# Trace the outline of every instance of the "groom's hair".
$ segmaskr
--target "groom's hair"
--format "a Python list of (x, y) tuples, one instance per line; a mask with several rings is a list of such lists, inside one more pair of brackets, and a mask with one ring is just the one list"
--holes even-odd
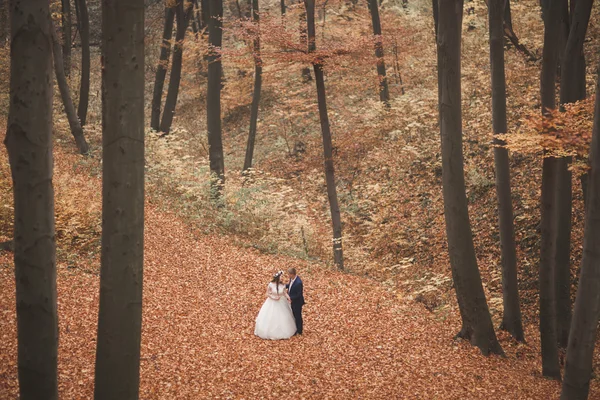
[(293, 275), (297, 275), (297, 273), (296, 269), (292, 267), (293, 268), (289, 268), (288, 271), (288, 273)]

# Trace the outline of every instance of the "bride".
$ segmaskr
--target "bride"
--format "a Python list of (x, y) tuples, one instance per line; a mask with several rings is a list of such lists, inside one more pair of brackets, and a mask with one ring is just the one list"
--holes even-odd
[(256, 324), (254, 334), (263, 339), (269, 339), (274, 340), (283, 339), (287, 339), (294, 335), (296, 331), (296, 326), (290, 304), (291, 301), (284, 284), (280, 282), (284, 271), (279, 271), (273, 276), (272, 280), (268, 285), (266, 294), (267, 298), (260, 310), (256, 320)]

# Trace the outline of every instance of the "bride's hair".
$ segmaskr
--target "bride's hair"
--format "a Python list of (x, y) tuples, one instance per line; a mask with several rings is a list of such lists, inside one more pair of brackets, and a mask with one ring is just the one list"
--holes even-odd
[(277, 289), (280, 283), (281, 277), (283, 275), (283, 271), (280, 271), (275, 274), (274, 274), (271, 282), (276, 284)]

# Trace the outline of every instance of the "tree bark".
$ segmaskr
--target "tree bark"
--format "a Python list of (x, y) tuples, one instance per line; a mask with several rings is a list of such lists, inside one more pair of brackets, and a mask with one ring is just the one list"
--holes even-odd
[(18, 376), (21, 400), (58, 399), (57, 370), (57, 357), (58, 339), (54, 209), (52, 137), (52, 112), (53, 90), (52, 67), (52, 45), (49, 2), (45, 0), (12, 0), (10, 10), (11, 34), (10, 100), (7, 131), (5, 141), (12, 173), (14, 201), (14, 250), (18, 351)]
[[(527, 49), (519, 40), (516, 34), (513, 29), (511, 9), (510, 6), (510, 0), (505, 0), (504, 5), (504, 15), (503, 22), (504, 33), (508, 40), (509, 39), (515, 48), (522, 53), (527, 57), (529, 61), (537, 61), (537, 56)], [(484, 0), (486, 4), (489, 8), (488, 0)]]
[(200, 4), (197, 0), (193, 0), (193, 4), (195, 8), (195, 14), (194, 12), (195, 17), (194, 17), (197, 22), (198, 28), (198, 29), (201, 33), (207, 26), (204, 20), (203, 16), (203, 12)]
[[(299, 15), (299, 24), (300, 40), (300, 44), (302, 48), (308, 51), (309, 47), (307, 31), (307, 18), (306, 1), (304, 1), (303, 7)], [(302, 77), (305, 82), (308, 82), (312, 80), (311, 72), (309, 67), (304, 67), (302, 70)]]
[(556, 317), (557, 339), (559, 347), (566, 348), (568, 343), (568, 336), (570, 327), (571, 315), (571, 290), (570, 261), (572, 201), (572, 175), (568, 168), (571, 161), (571, 157), (556, 158), (555, 196), (556, 206), (556, 238), (554, 259), (555, 277)]
[(588, 398), (597, 325), (600, 312), (600, 84), (598, 79), (596, 87), (595, 110), (593, 134), (590, 152), (591, 170), (589, 174), (590, 182), (589, 204), (586, 214), (583, 256), (581, 266), (581, 270), (572, 323), (569, 334), (565, 372), (561, 396), (561, 400), (583, 400)]
[[(557, 234), (555, 256), (556, 269), (557, 333), (559, 346), (567, 348), (571, 317), (570, 278), (570, 261), (572, 198), (572, 179), (571, 172), (567, 169), (571, 159), (564, 157), (557, 160), (557, 185), (556, 189), (557, 213)], [(584, 41), (590, 17), (593, 0), (578, 0), (571, 17), (569, 34), (561, 64), (561, 70), (560, 101), (561, 105), (586, 99), (585, 85), (586, 78), (585, 71), (585, 60), (583, 50)]]
[(70, 77), (71, 64), (72, 30), (72, 26), (71, 7), (70, 0), (61, 0), (62, 6), (62, 37), (63, 41), (62, 48), (62, 54), (64, 65), (65, 76)]
[[(257, 124), (262, 82), (262, 62), (260, 52), (260, 30), (254, 40), (255, 74), (253, 96), (251, 108), (251, 112), (249, 133), (243, 171), (246, 171), (252, 167), (254, 148), (257, 129)], [(254, 22), (258, 25), (260, 21), (259, 10), (259, 4), (258, 0), (252, 0), (252, 14)]]
[[(539, 280), (540, 304), (540, 327), (542, 354), (542, 372), (544, 376), (560, 380), (560, 370), (558, 358), (558, 349), (556, 325), (556, 307), (555, 264), (554, 260), (556, 235), (556, 200), (555, 196), (557, 161), (554, 157), (547, 157), (543, 158), (541, 198), (541, 234)], [(544, 118), (549, 118), (549, 111), (554, 109), (556, 105), (555, 94), (555, 87), (556, 67), (558, 60), (559, 18), (560, 4), (557, 0), (550, 3), (544, 23), (545, 27), (541, 77), (541, 105)]]
[(368, 0), (368, 4), (371, 15), (373, 32), (375, 40), (375, 55), (377, 59), (377, 70), (380, 89), (379, 91), (380, 101), (389, 107), (390, 105), (389, 101), (390, 99), (388, 83), (386, 73), (381, 25), (378, 5), (376, 0)]
[(209, 0), (200, 0), (200, 7), (201, 5), (200, 12), (200, 17), (202, 21), (203, 26), (207, 28), (208, 28), (209, 24), (210, 16), (210, 12), (209, 8), (210, 8)]
[(208, 23), (210, 52), (208, 58), (207, 109), (207, 125), (209, 152), (209, 158), (211, 173), (211, 191), (213, 198), (220, 198), (221, 186), (224, 182), (224, 162), (221, 125), (221, 108), (222, 68), (220, 50), (222, 46), (222, 27), (223, 5), (222, 0), (208, 0), (210, 17)]
[(75, 0), (78, 10), (78, 17), (81, 42), (81, 70), (80, 91), (78, 108), (77, 113), (82, 126), (85, 126), (87, 118), (87, 113), (89, 101), (90, 79), (90, 44), (89, 40), (90, 36), (89, 27), (89, 18), (86, 0)]
[(165, 8), (165, 20), (161, 50), (158, 64), (156, 72), (151, 109), (151, 128), (159, 132), (163, 89), (169, 61), (171, 49), (171, 41), (174, 22), (174, 17), (175, 13), (173, 8), (166, 5)]
[(175, 13), (177, 22), (176, 37), (173, 51), (171, 72), (168, 90), (160, 126), (160, 131), (167, 134), (170, 130), (175, 112), (180, 84), (182, 67), (185, 36), (193, 8), (191, 6), (184, 10), (184, 0), (180, 0), (175, 9)]
[(9, 29), (10, 31), (9, 24), (9, 0), (0, 0), (0, 48), (4, 47), (9, 37)]
[(443, 0), (439, 4), (438, 48), (438, 87), (440, 103), (439, 107), (442, 156), (444, 211), (449, 252), (453, 278), (463, 325), (459, 336), (468, 340), (486, 355), (492, 353), (503, 354), (494, 331), (477, 264), (469, 219), (464, 177), (464, 166), (462, 150), (461, 69), (461, 40), (463, 0)]
[(192, 30), (196, 38), (197, 38), (201, 28), (199, 23), (200, 21), (197, 10), (198, 10), (198, 5), (197, 0), (192, 0), (191, 3), (191, 16), (190, 18)]
[[(319, 114), (322, 134), (324, 158), (324, 164), (326, 183), (331, 215), (333, 232), (333, 248), (334, 264), (338, 270), (344, 270), (343, 257), (342, 234), (342, 225), (335, 180), (332, 145), (332, 141), (326, 101), (326, 94), (324, 82), (323, 63), (318, 59), (313, 61), (318, 101)], [(305, 6), (307, 21), (308, 49), (309, 53), (315, 52), (316, 48), (315, 5), (315, 0), (305, 0)]]
[[(514, 228), (508, 151), (503, 140), (495, 138), (494, 158), (495, 162), (501, 254), (503, 283), (503, 297), (504, 313), (501, 328), (507, 331), (518, 341), (524, 341), (524, 335), (521, 317), (518, 284), (516, 250)], [(504, 59), (503, 10), (504, 0), (490, 0), (489, 4), (490, 60), (492, 85), (492, 108), (493, 130), (495, 135), (507, 133), (506, 98), (506, 89)]]
[(432, 7), (434, 23), (434, 27), (436, 42), (437, 42), (438, 35), (439, 17), (439, 4), (438, 0), (432, 0)]
[(139, 394), (140, 343), (141, 338), (144, 235), (144, 51), (144, 0), (104, 0), (102, 4), (102, 122), (103, 135), (102, 238), (99, 311), (94, 394), (96, 400), (137, 399)]
[(70, 93), (70, 91), (64, 69), (64, 62), (62, 58), (63, 55), (61, 51), (60, 43), (53, 27), (52, 28), (53, 52), (55, 73), (66, 115), (69, 122), (71, 132), (74, 138), (79, 151), (82, 154), (87, 154), (89, 150), (89, 147), (85, 139), (82, 127), (77, 115)]

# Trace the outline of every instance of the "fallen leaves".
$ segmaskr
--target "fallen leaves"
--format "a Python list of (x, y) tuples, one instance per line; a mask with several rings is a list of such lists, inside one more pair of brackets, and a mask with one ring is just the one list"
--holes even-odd
[[(256, 251), (236, 247), (226, 238), (200, 235), (178, 218), (149, 204), (147, 208), (141, 379), (141, 399), (201, 398), (275, 398), (284, 396), (292, 398), (415, 398), (485, 398), (495, 391), (511, 398), (552, 398), (558, 395), (559, 385), (531, 373), (539, 369), (537, 340), (531, 339), (530, 345), (514, 345), (507, 336), (502, 341), (509, 358), (484, 357), (468, 344), (452, 341), (458, 325), (458, 317), (451, 312), (443, 322), (412, 301), (399, 299), (377, 281), (335, 271), (287, 258), (260, 254)], [(59, 265), (58, 275), (60, 339), (59, 354), (59, 379), (61, 398), (88, 398), (92, 397), (99, 276)], [(305, 309), (306, 333), (285, 341), (263, 341), (253, 335), (254, 320), (264, 298), (264, 287), (273, 271), (290, 266), (297, 267), (305, 283), (307, 305)], [(0, 309), (6, 310), (0, 322), (0, 383), (0, 398), (12, 398), (17, 395), (14, 281), (12, 262), (6, 252), (0, 255)], [(517, 357), (517, 349), (528, 357)], [(536, 337), (535, 332), (528, 332), (528, 338)]]

